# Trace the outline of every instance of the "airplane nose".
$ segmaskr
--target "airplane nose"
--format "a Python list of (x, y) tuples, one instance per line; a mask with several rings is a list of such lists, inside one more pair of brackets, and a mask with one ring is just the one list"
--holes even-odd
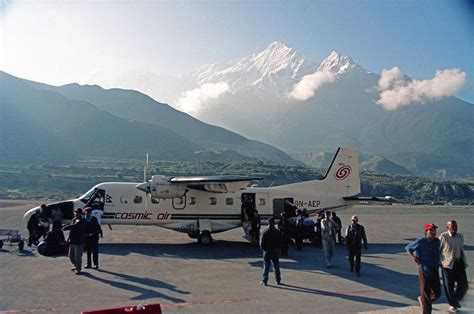
[(146, 182), (136, 185), (136, 188), (146, 193), (149, 193), (150, 189), (150, 186), (148, 182)]
[(31, 216), (32, 215), (38, 210), (40, 209), (40, 206), (38, 206), (29, 210), (24, 214), (23, 219), (26, 221), (28, 221)]

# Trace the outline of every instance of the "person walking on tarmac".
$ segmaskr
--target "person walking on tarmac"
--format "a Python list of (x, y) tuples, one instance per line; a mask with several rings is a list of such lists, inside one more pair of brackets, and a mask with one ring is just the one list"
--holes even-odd
[(281, 232), (282, 236), (282, 241), (281, 256), (288, 256), (288, 250), (290, 239), (290, 225), (289, 221), (286, 217), (286, 213), (282, 212), (280, 216), (280, 219), (278, 223), (278, 230)]
[(97, 218), (91, 215), (92, 210), (91, 206), (84, 209), (86, 215), (84, 219), (85, 221), (85, 248), (87, 255), (87, 263), (85, 268), (91, 268), (91, 254), (92, 256), (94, 265), (94, 269), (99, 269), (98, 248), (99, 236), (103, 239), (103, 233), (100, 225), (98, 222)]
[(354, 257), (355, 259), (355, 271), (358, 277), (360, 276), (361, 262), (361, 256), (362, 240), (366, 251), (368, 247), (365, 229), (362, 225), (358, 224), (358, 216), (353, 215), (351, 219), (351, 224), (347, 227), (345, 236), (348, 253), (348, 258), (350, 266), (350, 271), (354, 273)]
[(325, 218), (321, 220), (322, 243), (326, 261), (326, 265), (328, 268), (331, 266), (331, 262), (334, 250), (335, 242), (336, 229), (336, 225), (331, 219), (331, 212), (326, 210), (325, 214)]
[(340, 218), (337, 215), (335, 211), (332, 212), (332, 216), (331, 218), (334, 223), (338, 225), (336, 226), (337, 240), (337, 244), (340, 245), (342, 244), (342, 238), (341, 234), (342, 226), (342, 222)]
[(425, 225), (425, 237), (419, 238), (408, 244), (405, 248), (408, 254), (418, 266), (420, 296), (418, 298), (423, 314), (427, 314), (432, 312), (432, 303), (440, 297), (440, 282), (439, 275), (440, 253), (440, 240), (436, 236), (436, 232), (437, 226), (431, 223)]
[(258, 248), (259, 238), (260, 240), (260, 235), (261, 219), (259, 215), (258, 210), (254, 209), (251, 224), (251, 230), (252, 236)]
[(85, 238), (85, 222), (82, 216), (82, 208), (77, 208), (74, 212), (75, 216), (72, 220), (70, 225), (64, 227), (63, 230), (69, 230), (69, 236), (68, 240), (69, 244), (69, 256), (71, 263), (75, 266), (70, 270), (75, 271), (76, 275), (81, 275), (82, 257), (84, 248)]
[(28, 242), (28, 246), (37, 245), (38, 245), (38, 241), (39, 237), (38, 232), (39, 225), (40, 219), (39, 221), (39, 216), (41, 212), (38, 208), (35, 213), (31, 216), (27, 223), (27, 227), (29, 234)]
[(275, 228), (275, 221), (273, 217), (268, 218), (268, 227), (262, 235), (260, 242), (261, 249), (263, 250), (263, 260), (264, 264), (263, 271), (263, 277), (260, 285), (268, 286), (268, 276), (271, 264), (272, 263), (274, 268), (276, 281), (279, 286), (281, 283), (281, 276), (279, 264), (279, 257), (280, 251), (282, 244), (282, 236), (280, 231)]

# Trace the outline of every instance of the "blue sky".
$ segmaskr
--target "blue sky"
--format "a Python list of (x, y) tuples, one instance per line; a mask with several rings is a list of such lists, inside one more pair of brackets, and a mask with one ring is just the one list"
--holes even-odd
[(467, 74), (468, 85), (457, 96), (474, 104), (474, 5), (472, 1), (389, 1), (316, 1), (158, 1), (56, 2), (52, 1), (42, 2), (3, 1), (1, 12), (0, 68), (17, 76), (53, 84), (83, 81), (95, 71), (102, 69), (145, 69), (156, 73), (185, 74), (204, 64), (239, 59), (262, 50), (273, 41), (280, 41), (312, 60), (320, 63), (333, 50), (352, 57), (355, 62), (376, 73), (397, 66), (404, 74), (417, 79), (432, 79), (436, 70), (458, 68)]

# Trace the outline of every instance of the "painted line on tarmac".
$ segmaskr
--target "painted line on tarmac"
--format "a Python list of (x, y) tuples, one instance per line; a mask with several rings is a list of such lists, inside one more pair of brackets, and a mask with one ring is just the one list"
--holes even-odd
[(0, 314), (4, 314), (21, 313), (32, 313), (47, 312), (47, 313), (51, 312), (55, 312), (60, 311), (60, 309), (50, 308), (47, 308), (43, 309), (30, 309), (12, 310), (4, 310), (6, 311), (0, 310)]
[(184, 307), (187, 307), (197, 305), (202, 305), (223, 304), (231, 304), (236, 303), (247, 302), (251, 300), (249, 299), (235, 299), (231, 300), (221, 300), (199, 301), (195, 301), (180, 303), (162, 303), (161, 306), (163, 308)]

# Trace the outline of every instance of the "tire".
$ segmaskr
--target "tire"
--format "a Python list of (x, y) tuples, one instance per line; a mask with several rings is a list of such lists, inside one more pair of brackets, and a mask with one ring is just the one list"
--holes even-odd
[(206, 246), (208, 246), (212, 244), (212, 237), (210, 232), (206, 230), (202, 232), (201, 233), (198, 238), (198, 242), (203, 245)]
[(191, 232), (187, 233), (189, 237), (193, 239), (197, 239), (199, 237), (199, 233), (195, 232)]
[(18, 245), (20, 253), (21, 252), (22, 252), (24, 248), (25, 243), (24, 240), (20, 240)]

